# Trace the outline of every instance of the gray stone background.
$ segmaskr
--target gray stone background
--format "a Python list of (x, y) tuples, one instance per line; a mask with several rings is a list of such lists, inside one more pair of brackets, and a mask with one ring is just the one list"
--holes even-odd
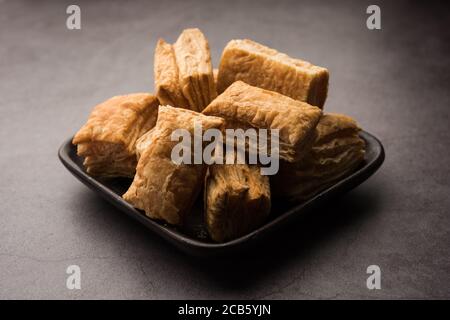
[[(449, 6), (417, 1), (376, 2), (382, 9), (382, 31), (369, 31), (365, 25), (368, 1), (144, 1), (140, 2), (80, 1), (0, 1), (0, 298), (122, 299), (189, 298), (450, 298), (449, 144), (450, 70)], [(159, 36), (173, 42), (182, 29), (194, 26), (201, 28), (209, 39), (215, 66), (227, 41), (234, 38), (250, 38), (286, 53), (329, 68), (331, 73), (330, 90), (325, 110), (345, 113), (355, 117), (365, 129), (381, 139), (386, 149), (386, 161), (378, 173), (352, 192), (324, 206), (310, 219), (293, 225), (267, 243), (242, 257), (209, 260), (192, 258), (178, 251), (114, 208), (80, 183), (59, 162), (56, 149), (82, 125), (94, 105), (115, 94), (153, 90), (153, 49)], [(73, 3), (80, 4), (82, 12), (82, 30), (73, 32), (66, 29), (66, 7)], [(366, 267), (372, 264), (380, 265), (382, 273), (382, 290), (369, 291), (366, 287)], [(80, 265), (82, 272), (81, 290), (66, 290), (66, 267), (71, 264)]]

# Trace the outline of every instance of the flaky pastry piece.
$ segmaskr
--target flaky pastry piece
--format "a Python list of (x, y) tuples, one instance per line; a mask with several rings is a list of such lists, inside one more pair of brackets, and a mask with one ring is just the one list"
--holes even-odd
[(88, 173), (95, 176), (112, 177), (133, 177), (137, 163), (135, 146), (137, 139), (154, 126), (156, 122), (159, 102), (155, 96), (145, 93), (137, 93), (113, 97), (94, 107), (89, 117), (87, 122), (76, 134), (73, 139), (73, 144), (77, 145), (77, 151), (78, 155), (84, 157), (84, 165)]
[(222, 242), (234, 239), (244, 235), (252, 231), (261, 225), (267, 218), (270, 212), (271, 203), (270, 198), (270, 188), (268, 176), (261, 175), (259, 167), (254, 165), (238, 164), (223, 165), (213, 164), (208, 168), (208, 172), (205, 179), (204, 200), (205, 211), (205, 220), (208, 232), (213, 240), (218, 242)]
[(176, 62), (175, 53), (171, 44), (166, 43), (163, 39), (159, 39), (155, 48), (154, 61), (154, 74), (156, 95), (162, 105), (168, 105), (185, 108), (189, 108), (189, 103), (183, 95), (179, 81), (179, 76), (178, 67)]
[(220, 63), (218, 78), (218, 93), (222, 92), (235, 81), (241, 80), (251, 85), (257, 86), (265, 89), (278, 92), (298, 100), (303, 101), (315, 106), (322, 108), (326, 100), (328, 88), (329, 73), (327, 69), (322, 67), (316, 66), (306, 61), (292, 58), (287, 55), (253, 41), (245, 39), (243, 40), (232, 40), (228, 43), (223, 52)]
[(158, 42), (155, 50), (154, 67), (154, 71), (156, 94), (161, 103), (177, 107), (189, 109), (201, 112), (205, 106), (217, 96), (216, 84), (214, 78), (208, 41), (201, 31), (196, 29), (186, 29), (181, 33), (176, 42), (172, 45), (167, 43), (161, 38)]
[(183, 223), (184, 218), (194, 202), (202, 186), (207, 166), (204, 164), (177, 164), (171, 160), (172, 149), (180, 142), (171, 140), (172, 132), (177, 129), (184, 129), (189, 131), (193, 138), (194, 123), (200, 123), (204, 131), (213, 128), (222, 129), (224, 122), (222, 118), (206, 116), (193, 111), (169, 106), (160, 106), (156, 125), (149, 134), (148, 138), (150, 142), (140, 155), (136, 170), (136, 174), (132, 183), (128, 190), (123, 196), (125, 200), (138, 209), (144, 210), (146, 215), (151, 218), (163, 220), (171, 224), (178, 225)]
[(179, 78), (182, 91), (186, 99), (188, 100), (192, 110), (201, 112), (217, 95), (217, 91), (214, 79), (209, 46), (207, 39), (199, 29), (194, 28), (192, 29), (184, 29), (174, 45), (174, 50), (179, 70)]
[(355, 170), (364, 160), (365, 148), (365, 142), (359, 135), (360, 129), (355, 120), (347, 116), (338, 114), (327, 113), (323, 115), (319, 123), (316, 128), (316, 138), (311, 149), (304, 158), (297, 163), (280, 163), (280, 169), (278, 175), (273, 176), (272, 181), (272, 189), (274, 196), (278, 196), (298, 201), (306, 200), (328, 187), (338, 180)]
[(227, 127), (238, 128), (275, 129), (279, 129), (279, 158), (289, 162), (293, 162), (302, 157), (305, 149), (310, 147), (314, 137), (314, 130), (320, 118), (322, 113), (320, 109), (303, 102), (293, 99), (278, 93), (249, 85), (241, 81), (236, 81), (214, 100), (202, 112), (207, 115), (223, 117), (227, 122)]

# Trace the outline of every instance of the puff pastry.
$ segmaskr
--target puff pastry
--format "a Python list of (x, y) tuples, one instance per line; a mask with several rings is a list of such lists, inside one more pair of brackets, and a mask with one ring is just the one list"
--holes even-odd
[(154, 128), (148, 131), (139, 138), (136, 142), (136, 154), (137, 160), (139, 160), (142, 154), (150, 145), (154, 139), (154, 133), (153, 135), (154, 129)]
[(138, 93), (113, 97), (100, 104), (95, 106), (89, 117), (87, 122), (76, 134), (73, 139), (73, 144), (77, 145), (77, 154), (84, 157), (84, 164), (89, 174), (107, 177), (133, 177), (135, 172), (137, 162), (135, 145), (137, 139), (154, 126), (156, 122), (159, 102), (155, 96), (145, 93)]
[(209, 233), (213, 241), (222, 242), (234, 239), (244, 235), (259, 227), (266, 219), (269, 214), (271, 205), (270, 198), (270, 189), (268, 176), (261, 176), (260, 170), (257, 166), (241, 165), (222, 165), (214, 164), (209, 167), (205, 180), (204, 198), (205, 212), (205, 222)]
[(221, 93), (230, 85), (237, 80), (241, 80), (251, 85), (278, 92), (298, 100), (303, 101), (315, 106), (322, 108), (327, 97), (329, 75), (328, 70), (299, 59), (292, 58), (287, 55), (253, 41), (245, 39), (246, 40), (233, 40), (228, 43), (222, 54), (219, 70), (218, 79), (218, 92)]
[(156, 94), (161, 103), (176, 107), (185, 108), (201, 112), (217, 95), (217, 91), (213, 73), (209, 45), (207, 39), (198, 28), (183, 30), (174, 45), (166, 43), (162, 38), (158, 42), (155, 51), (154, 70)]
[(174, 51), (172, 45), (167, 43), (161, 38), (157, 43), (154, 58), (154, 66), (155, 88), (157, 97), (162, 105), (168, 105), (185, 108), (189, 108), (189, 104), (183, 95), (179, 82), (179, 74)]
[(279, 129), (279, 157), (289, 162), (294, 162), (303, 156), (304, 150), (310, 146), (314, 137), (314, 130), (320, 118), (322, 113), (320, 109), (303, 102), (295, 100), (281, 94), (249, 85), (241, 81), (236, 81), (214, 100), (208, 106), (202, 113), (208, 115), (217, 116), (225, 118), (227, 122), (227, 127), (238, 128), (246, 128), (251, 127), (259, 129)]
[(217, 96), (217, 91), (215, 86), (212, 66), (209, 45), (207, 40), (201, 31), (196, 28), (191, 29), (185, 29), (174, 44), (174, 51), (179, 70), (179, 78), (182, 91), (187, 100), (188, 100), (192, 110), (201, 111)]
[(365, 149), (365, 141), (358, 136), (360, 129), (354, 119), (344, 115), (327, 113), (323, 115), (316, 129), (316, 138), (310, 151), (299, 163), (280, 163), (280, 173), (272, 178), (274, 196), (280, 196), (299, 201), (308, 199), (329, 186), (333, 183), (356, 169), (364, 159)]
[(174, 129), (187, 129), (192, 135), (194, 128), (194, 122), (200, 122), (204, 131), (211, 128), (221, 129), (224, 123), (223, 119), (216, 117), (211, 117), (189, 110), (167, 106), (160, 106), (157, 123), (147, 137), (151, 142), (141, 152), (134, 179), (127, 192), (123, 195), (124, 199), (135, 207), (144, 210), (146, 215), (151, 218), (163, 220), (171, 224), (178, 225), (182, 224), (186, 214), (194, 202), (203, 183), (207, 165), (201, 164), (177, 164), (172, 162), (171, 155), (172, 149), (179, 142), (171, 140), (171, 135)]

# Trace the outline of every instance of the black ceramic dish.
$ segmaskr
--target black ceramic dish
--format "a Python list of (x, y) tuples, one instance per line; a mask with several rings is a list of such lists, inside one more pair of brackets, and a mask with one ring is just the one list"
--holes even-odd
[(264, 225), (250, 233), (237, 239), (223, 243), (215, 243), (210, 240), (202, 223), (202, 212), (200, 200), (194, 207), (190, 220), (186, 222), (186, 226), (181, 230), (158, 221), (152, 220), (123, 200), (121, 196), (128, 188), (131, 183), (131, 179), (102, 179), (89, 176), (83, 168), (82, 159), (76, 155), (76, 148), (69, 139), (59, 148), (59, 158), (67, 169), (82, 182), (127, 214), (180, 249), (188, 253), (200, 256), (208, 256), (239, 251), (252, 245), (281, 227), (304, 214), (331, 197), (347, 192), (359, 185), (371, 176), (380, 167), (384, 160), (384, 150), (380, 141), (369, 133), (362, 131), (361, 136), (366, 142), (366, 151), (365, 160), (359, 169), (337, 182), (333, 185), (307, 201), (299, 204), (277, 201), (272, 201), (272, 210), (270, 218)]

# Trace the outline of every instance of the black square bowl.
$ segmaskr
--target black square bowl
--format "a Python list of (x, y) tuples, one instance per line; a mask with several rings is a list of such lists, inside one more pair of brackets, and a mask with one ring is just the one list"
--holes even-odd
[(122, 199), (121, 195), (125, 193), (131, 183), (131, 179), (105, 179), (89, 176), (82, 165), (83, 160), (76, 153), (76, 147), (71, 143), (72, 138), (65, 141), (58, 151), (59, 159), (70, 172), (83, 183), (125, 213), (141, 223), (150, 230), (154, 232), (183, 251), (198, 256), (212, 256), (241, 251), (254, 245), (271, 235), (287, 224), (300, 217), (330, 198), (349, 191), (366, 180), (377, 171), (384, 161), (384, 149), (380, 141), (369, 133), (363, 131), (359, 134), (366, 142), (365, 162), (356, 170), (305, 202), (299, 203), (292, 203), (280, 201), (273, 201), (271, 214), (268, 221), (257, 229), (239, 238), (223, 243), (215, 243), (209, 238), (202, 221), (201, 200), (195, 204), (186, 225), (181, 229), (166, 224), (149, 218), (141, 211), (135, 208)]

